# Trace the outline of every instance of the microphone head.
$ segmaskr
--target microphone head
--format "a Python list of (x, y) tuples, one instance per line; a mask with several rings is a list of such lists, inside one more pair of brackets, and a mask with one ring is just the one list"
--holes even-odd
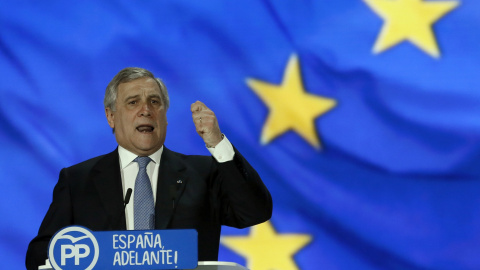
[(132, 188), (129, 188), (126, 193), (125, 200), (124, 204), (125, 203), (126, 206), (129, 202), (131, 197), (132, 192)]

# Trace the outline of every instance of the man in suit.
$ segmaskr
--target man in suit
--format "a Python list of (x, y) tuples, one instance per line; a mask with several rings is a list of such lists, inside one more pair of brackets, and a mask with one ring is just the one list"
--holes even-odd
[[(270, 194), (257, 173), (221, 132), (215, 114), (199, 100), (191, 105), (192, 118), (197, 132), (202, 138), (212, 156), (199, 156), (185, 155), (171, 151), (164, 146), (167, 124), (166, 112), (169, 106), (168, 92), (162, 81), (145, 69), (137, 68), (126, 68), (119, 72), (107, 86), (104, 103), (107, 120), (114, 133), (119, 146), (116, 150), (108, 154), (94, 158), (61, 170), (58, 182), (54, 189), (52, 202), (36, 236), (29, 245), (26, 257), (26, 269), (35, 269), (46, 263), (48, 243), (53, 234), (65, 226), (80, 225), (95, 231), (108, 230), (142, 229), (191, 228), (197, 230), (199, 250), (198, 257), (200, 261), (218, 260), (218, 254), (221, 225), (243, 228), (267, 221), (272, 215), (272, 200)], [(137, 219), (135, 204), (140, 205), (146, 196), (137, 194), (137, 178), (141, 171), (145, 171), (150, 181), (148, 188), (152, 208), (151, 219)], [(132, 202), (124, 208), (124, 199), (128, 189), (133, 189)], [(142, 169), (137, 158), (148, 157), (147, 165)], [(137, 221), (148, 225), (137, 225)]]

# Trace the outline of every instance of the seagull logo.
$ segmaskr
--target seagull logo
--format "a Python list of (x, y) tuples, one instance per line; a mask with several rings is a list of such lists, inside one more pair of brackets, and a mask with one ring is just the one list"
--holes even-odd
[(79, 237), (74, 237), (70, 235), (66, 235), (66, 234), (58, 238), (59, 239), (68, 239), (73, 243), (75, 243), (83, 239), (88, 238), (90, 238), (87, 235)]

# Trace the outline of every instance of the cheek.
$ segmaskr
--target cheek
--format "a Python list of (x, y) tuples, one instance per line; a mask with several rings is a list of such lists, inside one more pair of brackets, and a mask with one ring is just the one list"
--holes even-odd
[(162, 127), (166, 126), (168, 124), (166, 114), (164, 113), (160, 113), (159, 117), (158, 118), (159, 125)]
[(115, 121), (115, 125), (117, 128), (121, 128), (125, 130), (128, 130), (134, 126), (134, 115), (124, 114), (124, 113), (116, 116)]

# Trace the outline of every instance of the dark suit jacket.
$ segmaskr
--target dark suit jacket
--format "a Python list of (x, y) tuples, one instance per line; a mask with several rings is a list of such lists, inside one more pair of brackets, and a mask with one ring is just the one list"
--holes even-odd
[[(211, 156), (196, 156), (179, 154), (164, 147), (159, 170), (155, 211), (155, 229), (178, 228), (192, 228), (198, 230), (198, 257), (200, 261), (218, 260), (218, 254), (221, 225), (243, 228), (263, 222), (269, 219), (272, 213), (272, 200), (269, 192), (256, 172), (235, 148), (234, 161), (219, 163)], [(61, 170), (59, 180), (54, 189), (52, 202), (36, 236), (29, 245), (26, 257), (26, 269), (37, 269), (39, 265), (45, 264), (49, 239), (61, 228), (71, 225), (82, 225), (94, 231), (111, 230), (125, 230), (126, 226), (118, 150), (108, 154), (100, 156)]]

